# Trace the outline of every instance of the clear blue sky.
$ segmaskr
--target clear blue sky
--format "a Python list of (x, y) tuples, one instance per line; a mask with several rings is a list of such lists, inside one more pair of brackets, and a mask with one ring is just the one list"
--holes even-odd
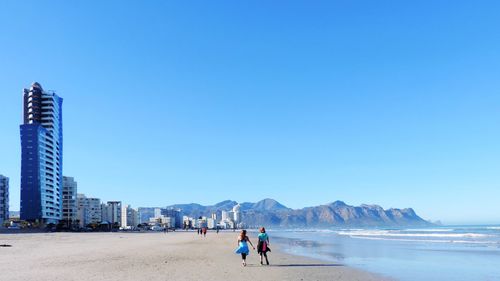
[(64, 175), (77, 178), (79, 192), (106, 200), (121, 200), (136, 207), (193, 202), (212, 204), (223, 200), (256, 201), (269, 196), (294, 209), (343, 199), (348, 204), (376, 203), (386, 207), (413, 207), (423, 218), (452, 223), (500, 223), (500, 22), (498, 1), (110, 1), (12, 1), (0, 3), (0, 173), (11, 178), (11, 210), (19, 209), (20, 146), (19, 125), (22, 121), (22, 89), (35, 80), (64, 97)]

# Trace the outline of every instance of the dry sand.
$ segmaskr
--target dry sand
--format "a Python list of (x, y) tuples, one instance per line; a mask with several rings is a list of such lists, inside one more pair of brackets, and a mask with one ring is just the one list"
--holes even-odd
[(21, 280), (39, 281), (50, 280), (114, 280), (118, 281), (139, 280), (229, 280), (233, 281), (258, 280), (387, 280), (375, 275), (360, 271), (338, 264), (333, 264), (295, 256), (283, 253), (278, 246), (271, 243), (273, 252), (269, 254), (271, 266), (261, 266), (256, 252), (252, 252), (247, 260), (248, 266), (242, 267), (240, 255), (234, 254), (237, 233), (230, 232), (217, 234), (209, 232), (206, 238), (201, 238), (194, 232), (171, 232), (166, 234), (162, 233), (50, 233), (28, 234), (0, 234), (0, 244), (9, 244), (13, 247), (0, 247), (0, 280), (16, 281)]

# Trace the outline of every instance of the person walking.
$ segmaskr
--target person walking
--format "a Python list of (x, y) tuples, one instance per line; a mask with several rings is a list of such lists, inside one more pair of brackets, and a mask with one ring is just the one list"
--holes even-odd
[(250, 240), (247, 235), (247, 231), (243, 229), (238, 237), (238, 247), (235, 252), (237, 254), (241, 254), (242, 260), (242, 265), (244, 266), (248, 265), (246, 263), (246, 258), (249, 254), (250, 253), (248, 245), (249, 242), (250, 244), (255, 251), (255, 248)]
[(207, 227), (203, 227), (202, 230), (203, 236), (206, 237), (207, 231)]
[(264, 227), (260, 227), (260, 233), (258, 236), (258, 238), (257, 251), (260, 256), (260, 264), (263, 265), (263, 259), (265, 256), (266, 264), (269, 265), (269, 263), (268, 258), (266, 253), (272, 251), (269, 247), (269, 237)]

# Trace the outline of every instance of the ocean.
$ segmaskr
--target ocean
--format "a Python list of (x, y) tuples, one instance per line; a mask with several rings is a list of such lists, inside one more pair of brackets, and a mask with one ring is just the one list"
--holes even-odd
[(289, 253), (320, 259), (326, 262), (342, 264), (390, 277), (403, 281), (441, 280), (454, 281), (481, 281), (500, 280), (500, 226), (445, 226), (429, 228), (398, 228), (314, 229), (268, 230), (271, 240), (271, 249), (273, 243), (278, 243)]

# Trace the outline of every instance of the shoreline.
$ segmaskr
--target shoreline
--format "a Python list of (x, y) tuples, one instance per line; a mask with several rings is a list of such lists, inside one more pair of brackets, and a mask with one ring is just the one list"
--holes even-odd
[[(270, 245), (273, 251), (269, 255), (271, 266), (261, 266), (256, 252), (252, 251), (247, 260), (248, 266), (243, 268), (239, 255), (234, 254), (237, 232), (209, 232), (206, 238), (201, 237), (194, 232), (181, 232), (163, 233), (131, 233), (125, 232), (103, 233), (38, 233), (18, 235), (10, 235), (0, 234), (0, 244), (13, 245), (7, 248), (0, 248), (0, 269), (4, 278), (11, 281), (30, 280), (108, 280), (112, 281), (143, 280), (292, 280), (363, 280), (370, 281), (391, 279), (340, 264), (324, 262), (320, 260), (287, 253), (278, 243)], [(252, 242), (256, 242), (255, 236), (250, 233)]]

